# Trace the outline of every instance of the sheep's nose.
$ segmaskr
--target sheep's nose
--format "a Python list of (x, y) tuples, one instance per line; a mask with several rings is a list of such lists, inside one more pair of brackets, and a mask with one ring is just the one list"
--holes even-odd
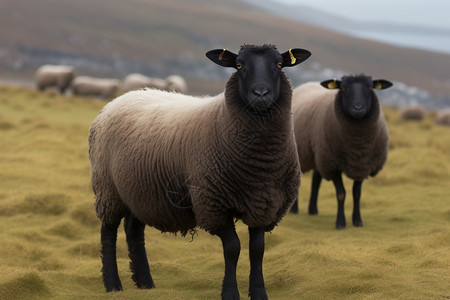
[(257, 96), (262, 97), (268, 94), (269, 92), (269, 90), (264, 88), (255, 88), (254, 90), (253, 88), (253, 93)]
[(352, 106), (354, 107), (353, 108), (356, 110), (358, 110), (358, 111), (363, 109), (363, 105), (361, 104), (356, 104)]

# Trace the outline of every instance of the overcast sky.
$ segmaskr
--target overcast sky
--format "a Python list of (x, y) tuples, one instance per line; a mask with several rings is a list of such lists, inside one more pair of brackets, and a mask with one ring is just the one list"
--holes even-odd
[(397, 22), (403, 24), (423, 25), (431, 27), (446, 28), (450, 29), (450, 0), (332, 0), (272, 0), (277, 2), (281, 2), (289, 4), (299, 4), (315, 8), (341, 16), (356, 20)]

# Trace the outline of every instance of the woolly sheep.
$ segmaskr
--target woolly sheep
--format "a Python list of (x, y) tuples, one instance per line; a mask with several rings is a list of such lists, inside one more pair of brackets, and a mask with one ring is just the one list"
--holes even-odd
[(437, 112), (435, 120), (436, 124), (450, 126), (450, 109), (444, 109)]
[[(345, 191), (342, 181), (342, 172), (354, 180), (353, 191), (354, 204), (353, 211), (353, 226), (363, 226), (359, 208), (362, 181), (369, 176), (375, 176), (382, 168), (387, 158), (389, 136), (384, 117), (377, 97), (372, 89), (384, 89), (393, 85), (387, 80), (372, 80), (369, 76), (360, 75), (358, 76), (344, 76), (341, 80), (327, 80), (320, 83), (315, 82), (307, 83), (296, 88), (293, 92), (293, 107), (295, 135), (302, 172), (313, 169), (312, 187), (309, 205), (309, 214), (314, 215), (318, 214), (317, 205), (317, 197), (322, 177), (328, 180), (332, 180), (335, 185), (338, 203), (338, 210), (336, 224), (336, 229), (343, 229), (346, 225), (344, 210)], [(297, 201), (290, 210), (294, 213), (298, 212)]]
[(170, 91), (174, 91), (180, 93), (186, 93), (187, 91), (187, 86), (186, 82), (184, 78), (178, 75), (171, 75), (166, 78), (167, 85), (166, 89)]
[(416, 121), (420, 121), (424, 119), (426, 113), (424, 107), (420, 105), (410, 105), (403, 107), (400, 111), (400, 116), (401, 120), (406, 121), (411, 121), (409, 120)]
[(297, 198), (301, 174), (294, 137), (291, 113), (292, 88), (282, 68), (296, 65), (309, 57), (311, 52), (301, 49), (293, 49), (281, 54), (271, 45), (258, 46), (243, 45), (237, 55), (223, 48), (206, 52), (207, 57), (218, 65), (238, 69), (227, 82), (224, 93), (208, 98), (197, 98), (180, 94), (151, 89), (128, 92), (106, 105), (91, 125), (89, 137), (92, 187), (96, 197), (96, 213), (102, 223), (101, 232), (103, 279), (107, 291), (122, 290), (116, 263), (116, 235), (121, 219), (125, 217), (125, 229), (134, 281), (139, 288), (153, 288), (154, 283), (150, 274), (144, 243), (144, 228), (146, 224), (165, 232), (180, 232), (184, 235), (198, 227), (221, 238), (225, 263), (225, 274), (222, 287), (222, 299), (239, 299), (236, 277), (236, 267), (240, 251), (240, 242), (235, 230), (234, 219), (238, 218), (248, 225), (250, 237), (250, 261), (251, 265), (249, 293), (253, 299), (267, 299), (262, 272), (262, 262), (264, 250), (264, 232), (273, 230)]
[(75, 75), (74, 70), (72, 66), (64, 65), (43, 65), (36, 70), (35, 77), (35, 81), (37, 89), (42, 90), (51, 87), (57, 87), (61, 94), (69, 87)]
[(113, 97), (117, 91), (119, 87), (119, 80), (115, 79), (101, 78), (97, 78), (86, 76), (77, 76), (73, 81), (71, 87), (74, 95), (98, 97), (104, 99), (108, 99)]
[(136, 90), (144, 88), (154, 88), (162, 90), (165, 90), (167, 87), (167, 82), (165, 79), (150, 77), (137, 73), (133, 73), (128, 75), (124, 78), (122, 89), (125, 92)]

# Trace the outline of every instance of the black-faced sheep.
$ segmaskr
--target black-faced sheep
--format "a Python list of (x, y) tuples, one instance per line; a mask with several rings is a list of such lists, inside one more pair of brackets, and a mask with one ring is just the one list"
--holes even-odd
[(419, 105), (410, 105), (403, 107), (400, 111), (400, 117), (402, 121), (420, 121), (424, 119), (426, 114), (426, 112), (423, 106)]
[(43, 65), (36, 70), (35, 77), (35, 82), (37, 89), (42, 90), (47, 88), (54, 87), (58, 88), (61, 94), (69, 87), (75, 75), (73, 66), (63, 65)]
[(435, 123), (441, 125), (450, 126), (450, 109), (444, 109), (437, 112), (435, 120)]
[[(338, 210), (336, 224), (336, 229), (343, 229), (346, 225), (344, 210), (345, 191), (342, 181), (342, 172), (354, 180), (353, 193), (354, 206), (353, 211), (353, 226), (363, 226), (360, 214), (360, 198), (362, 181), (369, 176), (375, 176), (382, 168), (387, 158), (389, 137), (386, 125), (379, 101), (373, 89), (384, 89), (393, 85), (387, 80), (373, 80), (369, 77), (362, 75), (358, 76), (344, 76), (341, 81), (335, 80), (307, 83), (294, 89), (292, 106), (294, 117), (295, 134), (302, 172), (313, 169), (312, 187), (309, 205), (309, 214), (314, 215), (318, 213), (317, 206), (317, 197), (322, 177), (328, 180), (332, 180), (335, 185), (338, 203)], [(297, 201), (290, 210), (294, 213), (298, 212)]]
[(225, 263), (225, 273), (222, 286), (222, 299), (239, 299), (236, 277), (236, 268), (240, 250), (240, 241), (235, 230), (234, 219), (240, 219), (248, 225), (250, 237), (250, 273), (249, 292), (252, 299), (267, 299), (262, 272), (262, 263), (264, 251), (264, 233), (273, 229), (298, 197), (301, 173), (294, 136), (291, 108), (292, 88), (282, 68), (296, 65), (309, 57), (311, 52), (301, 49), (293, 49), (281, 54), (271, 45), (257, 46), (243, 45), (237, 55), (223, 48), (206, 52), (207, 57), (218, 65), (237, 69), (227, 82), (224, 93), (208, 98), (196, 98), (180, 94), (148, 89), (126, 93), (105, 106), (92, 124), (89, 137), (92, 187), (96, 197), (96, 213), (102, 223), (101, 232), (103, 279), (107, 291), (122, 290), (117, 268), (115, 250), (117, 230), (122, 218), (125, 218), (125, 228), (131, 262), (132, 278), (141, 289), (154, 287), (147, 260), (144, 242), (145, 223), (164, 232), (180, 232), (184, 235), (197, 227), (221, 238)]
[(78, 76), (72, 81), (71, 88), (74, 95), (83, 96), (88, 96), (97, 97), (103, 99), (109, 99), (113, 97), (117, 91), (120, 83), (118, 79), (101, 78), (97, 78), (86, 76)]

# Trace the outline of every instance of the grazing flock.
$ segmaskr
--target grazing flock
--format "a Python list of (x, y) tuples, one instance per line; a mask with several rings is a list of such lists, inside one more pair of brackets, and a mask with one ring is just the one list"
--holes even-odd
[[(101, 252), (103, 281), (107, 292), (122, 290), (116, 259), (116, 244), (118, 228), (123, 218), (133, 280), (138, 288), (155, 288), (146, 254), (144, 229), (147, 224), (163, 232), (193, 234), (199, 228), (219, 237), (222, 243), (225, 268), (222, 286), (222, 299), (239, 299), (236, 271), (241, 246), (234, 222), (238, 219), (248, 226), (250, 266), (249, 295), (252, 299), (267, 299), (262, 269), (266, 232), (272, 231), (286, 214), (298, 212), (298, 194), (302, 173), (313, 169), (312, 186), (308, 211), (312, 215), (318, 214), (317, 199), (322, 177), (335, 185), (338, 210), (335, 227), (343, 230), (346, 226), (344, 204), (346, 193), (342, 179), (342, 173), (353, 180), (353, 226), (363, 226), (360, 210), (362, 182), (380, 171), (387, 160), (389, 137), (380, 102), (375, 91), (392, 87), (391, 82), (361, 74), (307, 83), (293, 89), (282, 68), (292, 67), (306, 60), (312, 54), (307, 50), (296, 48), (280, 53), (274, 45), (243, 45), (237, 54), (225, 49), (207, 51), (206, 56), (218, 66), (236, 69), (226, 83), (223, 93), (212, 97), (195, 97), (186, 95), (186, 83), (182, 77), (174, 75), (164, 79), (149, 77), (135, 73), (126, 77), (122, 84), (123, 94), (107, 104), (93, 122), (89, 132), (89, 155), (96, 213), (101, 223)], [(72, 67), (45, 65), (36, 72), (36, 88), (55, 87), (62, 93), (71, 88), (73, 94), (109, 98), (114, 97), (119, 85), (118, 80), (75, 76)], [(423, 109), (415, 107), (402, 114), (402, 119), (419, 119), (425, 114)], [(450, 110), (437, 113), (436, 123), (450, 124)]]
[(73, 95), (93, 97), (103, 99), (111, 99), (119, 92), (125, 92), (145, 88), (152, 88), (183, 93), (187, 93), (187, 84), (183, 77), (176, 75), (171, 75), (164, 79), (150, 77), (136, 73), (130, 74), (126, 76), (122, 84), (118, 79), (110, 78), (99, 78), (87, 76), (75, 76), (75, 71), (72, 66), (64, 65), (43, 65), (36, 70), (35, 75), (35, 83), (38, 90), (44, 90), (48, 88), (56, 88), (62, 94), (69, 90), (71, 91)]

